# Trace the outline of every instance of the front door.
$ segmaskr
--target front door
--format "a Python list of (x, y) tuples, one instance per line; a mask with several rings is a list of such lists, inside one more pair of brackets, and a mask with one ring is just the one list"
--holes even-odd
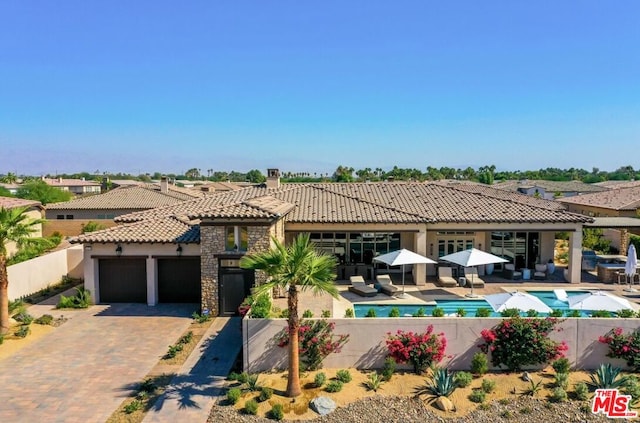
[(238, 307), (247, 296), (250, 295), (255, 279), (254, 271), (237, 268), (220, 267), (219, 287), (220, 291), (220, 305), (221, 315), (229, 316), (238, 314)]

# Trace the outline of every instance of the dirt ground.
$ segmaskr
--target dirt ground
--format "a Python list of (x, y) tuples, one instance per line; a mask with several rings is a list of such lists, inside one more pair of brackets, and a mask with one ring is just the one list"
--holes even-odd
[(9, 334), (5, 335), (4, 341), (0, 346), (0, 360), (10, 356), (19, 350), (25, 347), (51, 331), (55, 330), (54, 326), (34, 324), (33, 322), (30, 326), (30, 334), (23, 338), (19, 338), (14, 335), (19, 326), (15, 326), (10, 329)]
[[(308, 408), (309, 401), (319, 395), (329, 397), (335, 401), (339, 408), (363, 398), (376, 395), (393, 396), (414, 396), (414, 390), (426, 384), (428, 379), (426, 375), (421, 376), (408, 372), (396, 372), (390, 381), (383, 383), (377, 393), (368, 389), (364, 384), (370, 373), (349, 369), (353, 380), (344, 386), (342, 391), (337, 393), (328, 393), (322, 388), (315, 388), (313, 382), (317, 372), (301, 373), (301, 383), (304, 393), (294, 401), (284, 396), (287, 380), (286, 372), (259, 374), (258, 386), (271, 388), (275, 391), (272, 398), (259, 404), (258, 415), (265, 415), (276, 402), (284, 405), (285, 418), (289, 420), (304, 420), (316, 418), (317, 414)], [(512, 400), (521, 396), (523, 392), (531, 384), (521, 379), (522, 373), (490, 373), (474, 379), (470, 386), (456, 389), (453, 394), (449, 397), (456, 409), (453, 413), (445, 413), (432, 406), (433, 413), (448, 417), (463, 416), (476, 409), (479, 404), (471, 402), (468, 397), (474, 388), (480, 388), (483, 379), (489, 379), (496, 382), (495, 390), (486, 396), (486, 402), (503, 399)], [(544, 371), (530, 372), (531, 379), (535, 382), (542, 380), (543, 388), (536, 394), (536, 398), (545, 398), (551, 394), (554, 371), (550, 367)], [(589, 373), (576, 371), (570, 373), (570, 379), (568, 393), (572, 391), (575, 383), (589, 380)], [(250, 399), (257, 399), (259, 392), (247, 392), (235, 406), (239, 410), (244, 408), (244, 403)], [(322, 369), (328, 380), (334, 377), (338, 369)]]

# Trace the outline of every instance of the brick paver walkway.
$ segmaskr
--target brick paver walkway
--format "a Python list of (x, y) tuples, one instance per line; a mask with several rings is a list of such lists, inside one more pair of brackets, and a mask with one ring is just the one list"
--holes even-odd
[(88, 310), (74, 313), (71, 319), (58, 328), (12, 355), (0, 361), (0, 422), (96, 422), (103, 423), (154, 366), (170, 344), (174, 343), (192, 322), (190, 316), (194, 309), (194, 305), (175, 305), (161, 304), (155, 307), (148, 307), (143, 304), (95, 305)]

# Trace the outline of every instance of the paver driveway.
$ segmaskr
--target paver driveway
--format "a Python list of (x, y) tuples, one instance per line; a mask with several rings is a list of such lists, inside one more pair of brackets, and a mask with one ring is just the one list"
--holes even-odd
[(192, 321), (190, 317), (196, 305), (177, 305), (161, 304), (155, 307), (148, 307), (143, 304), (115, 304), (93, 306), (88, 310), (74, 313), (73, 318), (40, 339), (0, 361), (0, 422), (104, 422), (128, 394), (154, 366), (170, 344), (174, 343)]

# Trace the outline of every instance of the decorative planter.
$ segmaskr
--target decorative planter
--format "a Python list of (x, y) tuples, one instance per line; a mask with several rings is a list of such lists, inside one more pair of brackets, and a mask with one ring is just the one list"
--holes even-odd
[(494, 269), (494, 264), (492, 263), (490, 264), (486, 264), (485, 267), (485, 274), (487, 275), (491, 275), (493, 273)]
[(553, 274), (555, 271), (555, 264), (553, 263), (547, 263), (547, 270), (549, 275)]

